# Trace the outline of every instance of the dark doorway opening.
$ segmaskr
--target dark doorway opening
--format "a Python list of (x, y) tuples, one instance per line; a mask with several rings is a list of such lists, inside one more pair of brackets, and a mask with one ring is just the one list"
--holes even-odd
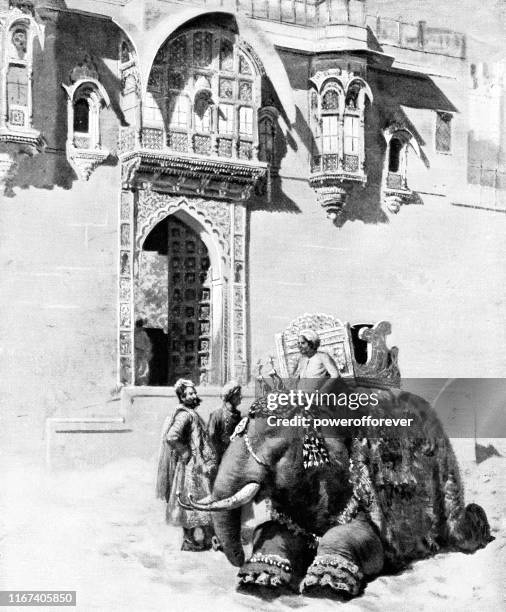
[(136, 363), (136, 384), (171, 385), (180, 377), (188, 378), (198, 383), (209, 368), (211, 340), (211, 275), (209, 254), (205, 245), (193, 228), (175, 216), (169, 216), (154, 227), (145, 240), (140, 255), (136, 288), (136, 318), (142, 319), (144, 329), (151, 343), (148, 382), (137, 382), (137, 372), (141, 364), (139, 359)]

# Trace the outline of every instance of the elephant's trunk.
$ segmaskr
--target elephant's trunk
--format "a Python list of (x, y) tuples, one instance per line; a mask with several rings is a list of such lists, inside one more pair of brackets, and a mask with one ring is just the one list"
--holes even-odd
[[(223, 547), (224, 552), (229, 562), (235, 566), (241, 566), (244, 562), (244, 553), (241, 541), (241, 521), (242, 507), (253, 500), (260, 491), (266, 475), (267, 470), (265, 466), (258, 463), (248, 450), (244, 440), (242, 436), (234, 438), (223, 457), (213, 488), (212, 499), (207, 503), (200, 502), (202, 510), (212, 511), (213, 521), (215, 532)], [(264, 453), (265, 445), (262, 449), (258, 448), (258, 453)]]

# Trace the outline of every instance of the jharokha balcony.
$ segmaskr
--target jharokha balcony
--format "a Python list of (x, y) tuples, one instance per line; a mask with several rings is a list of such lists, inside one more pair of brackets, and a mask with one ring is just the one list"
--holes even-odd
[(142, 129), (138, 137), (134, 129), (130, 128), (123, 131), (120, 140), (120, 156), (124, 171), (123, 182), (131, 182), (134, 177), (140, 180), (147, 176), (151, 181), (155, 176), (157, 184), (167, 191), (185, 195), (195, 195), (223, 199), (246, 200), (257, 181), (266, 174), (268, 164), (258, 160), (258, 148), (252, 141), (235, 138), (224, 138), (214, 134), (210, 135), (189, 134), (170, 130), (165, 134), (163, 130), (148, 128)]

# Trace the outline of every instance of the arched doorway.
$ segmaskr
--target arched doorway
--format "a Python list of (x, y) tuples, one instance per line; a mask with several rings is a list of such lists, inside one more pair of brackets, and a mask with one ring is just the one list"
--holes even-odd
[(207, 381), (211, 361), (212, 339), (212, 288), (213, 282), (210, 255), (207, 247), (197, 231), (175, 213), (159, 221), (148, 234), (139, 253), (136, 281), (135, 304), (136, 329), (134, 337), (135, 351), (135, 384), (140, 385), (172, 385), (180, 377), (188, 378), (196, 382)]

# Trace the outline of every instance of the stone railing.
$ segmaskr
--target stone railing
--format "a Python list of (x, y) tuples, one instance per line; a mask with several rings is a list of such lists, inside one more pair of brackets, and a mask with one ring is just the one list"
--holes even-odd
[(181, 0), (177, 3), (199, 6), (214, 6), (244, 14), (252, 18), (311, 27), (333, 24), (350, 24), (364, 27), (366, 22), (366, 0)]
[(423, 20), (415, 24), (368, 15), (367, 24), (374, 34), (380, 44), (389, 45), (432, 53), (436, 53), (458, 58), (465, 58), (466, 52), (466, 41), (464, 35), (448, 29), (428, 27)]
[[(235, 136), (221, 136), (217, 134), (193, 134), (185, 131), (168, 129), (166, 136), (162, 129), (154, 128), (143, 128), (140, 132), (140, 148), (147, 150), (166, 150), (181, 153), (193, 154), (204, 156), (218, 157), (232, 160), (236, 159), (250, 161), (257, 161), (257, 149), (252, 139), (244, 138), (239, 138)], [(134, 135), (130, 132), (125, 132), (120, 139), (120, 152), (134, 150), (135, 142)]]
[(363, 173), (360, 167), (359, 159), (359, 155), (353, 155), (345, 154), (341, 157), (337, 154), (325, 154), (321, 155), (314, 155), (312, 159), (311, 170), (312, 174), (327, 173), (336, 174), (357, 175), (357, 177), (361, 177)]

